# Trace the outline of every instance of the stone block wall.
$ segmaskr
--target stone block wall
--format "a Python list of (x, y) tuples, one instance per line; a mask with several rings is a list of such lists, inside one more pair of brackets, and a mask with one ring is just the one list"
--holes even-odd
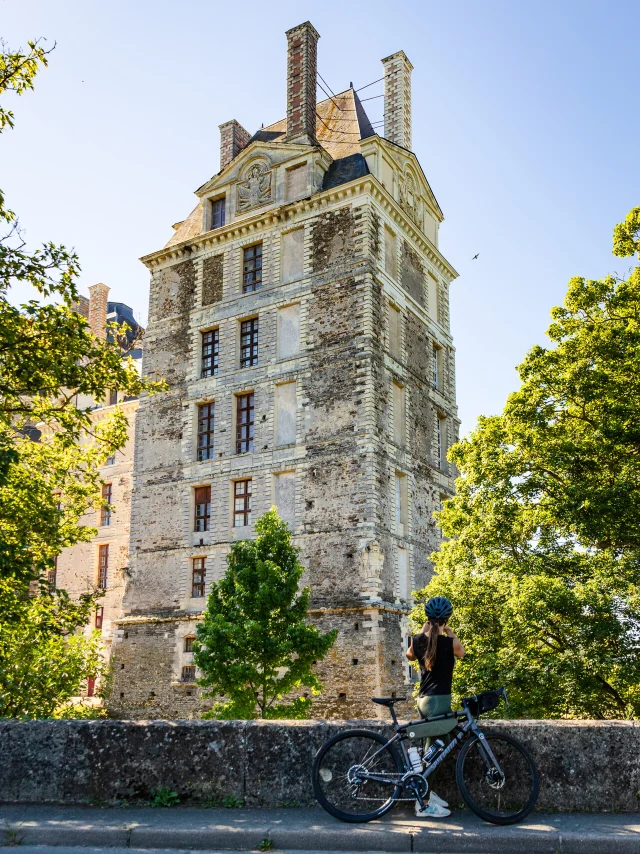
[[(229, 796), (243, 799), (248, 807), (277, 807), (288, 801), (311, 807), (314, 803), (310, 774), (314, 754), (329, 737), (346, 728), (364, 725), (389, 734), (388, 726), (376, 722), (350, 721), (253, 722), (117, 721), (1, 721), (0, 726), (0, 803), (88, 804), (149, 803), (155, 790), (166, 787), (178, 793), (183, 804), (203, 804)], [(488, 731), (498, 729), (514, 735), (528, 746), (539, 770), (541, 782), (538, 809), (556, 811), (635, 811), (639, 810), (640, 770), (637, 759), (640, 752), (640, 723), (619, 721), (485, 721), (482, 727)], [(462, 804), (454, 782), (455, 758), (448, 758), (439, 773), (438, 790), (455, 808)]]
[[(334, 650), (316, 667), (325, 691), (314, 702), (314, 715), (347, 718), (368, 714), (370, 696), (401, 694), (414, 675), (404, 657), (412, 590), (423, 587), (431, 571), (429, 556), (440, 542), (432, 512), (453, 488), (449, 472), (438, 469), (436, 422), (440, 415), (452, 436), (456, 417), (448, 314), (429, 312), (428, 279), (446, 294), (449, 272), (389, 207), (375, 200), (367, 184), (357, 193), (327, 195), (318, 203), (301, 200), (234, 229), (215, 229), (208, 244), (189, 246), (188, 253), (167, 252), (153, 264), (145, 372), (168, 379), (169, 392), (142, 400), (137, 433), (132, 519), (132, 573), (116, 635), (117, 657), (110, 710), (119, 717), (199, 717), (204, 707), (196, 682), (181, 682), (192, 675), (183, 637), (194, 632), (206, 598), (192, 596), (191, 575), (194, 558), (206, 559), (206, 591), (224, 573), (230, 543), (253, 534), (252, 526), (232, 527), (232, 481), (251, 477), (253, 522), (274, 503), (291, 526), (311, 590), (311, 619), (340, 632)], [(255, 395), (254, 444), (252, 453), (235, 454), (235, 395), (250, 391)], [(198, 405), (215, 403), (215, 454), (207, 460), (196, 459)], [(243, 249), (262, 242), (262, 284), (256, 292), (242, 293)], [(258, 365), (239, 366), (239, 328), (250, 317), (259, 322)], [(218, 376), (201, 377), (201, 335), (216, 327), (220, 333)], [(211, 485), (211, 523), (208, 531), (194, 531), (194, 489)], [(398, 263), (389, 267), (382, 251), (388, 229), (393, 229)], [(441, 353), (442, 386), (433, 387), (432, 348), (436, 341)], [(270, 193), (280, 198), (288, 177), (282, 169), (272, 175)], [(402, 477), (403, 519), (397, 519), (397, 478)], [(393, 333), (390, 320), (392, 302), (395, 321)]]

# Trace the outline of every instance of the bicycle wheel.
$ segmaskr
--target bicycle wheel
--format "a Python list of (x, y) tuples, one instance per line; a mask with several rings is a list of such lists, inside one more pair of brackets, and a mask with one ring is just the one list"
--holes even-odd
[[(333, 816), (345, 822), (365, 822), (380, 817), (390, 809), (400, 792), (400, 780), (404, 772), (402, 762), (396, 751), (381, 734), (365, 730), (350, 730), (337, 735), (324, 744), (315, 757), (312, 769), (312, 779), (315, 796), (321, 806)], [(386, 779), (369, 779), (369, 774)]]
[[(474, 736), (467, 741), (460, 752), (456, 765), (456, 782), (466, 804), (483, 820), (500, 825), (517, 823), (526, 817), (534, 807), (538, 797), (539, 785), (538, 773), (532, 758), (527, 749), (513, 737), (505, 733), (492, 732), (483, 734), (483, 739)], [(498, 764), (499, 770), (484, 748), (484, 744), (488, 745)]]

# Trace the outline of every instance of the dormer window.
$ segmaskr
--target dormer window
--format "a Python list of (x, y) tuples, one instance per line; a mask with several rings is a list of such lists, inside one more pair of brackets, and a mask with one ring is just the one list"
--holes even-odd
[(222, 227), (225, 223), (225, 197), (216, 199), (211, 202), (211, 222), (210, 229), (212, 230)]

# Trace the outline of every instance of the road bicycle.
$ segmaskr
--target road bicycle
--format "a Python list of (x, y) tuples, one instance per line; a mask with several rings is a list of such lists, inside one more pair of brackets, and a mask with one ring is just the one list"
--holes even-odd
[[(344, 822), (365, 822), (381, 817), (400, 800), (418, 801), (423, 808), (429, 788), (428, 777), (456, 748), (461, 747), (456, 764), (456, 783), (465, 803), (483, 820), (500, 825), (518, 823), (529, 814), (537, 801), (539, 786), (538, 772), (527, 748), (511, 735), (491, 730), (483, 733), (478, 724), (479, 716), (496, 708), (501, 699), (508, 703), (505, 689), (501, 688), (462, 699), (462, 709), (403, 724), (398, 723), (394, 705), (406, 698), (373, 698), (373, 702), (389, 708), (393, 722), (394, 735), (388, 739), (378, 732), (362, 729), (347, 730), (331, 738), (320, 748), (313, 762), (312, 779), (316, 799), (326, 811)], [(452, 734), (448, 746), (439, 740), (425, 752), (422, 746), (423, 739), (447, 731)]]

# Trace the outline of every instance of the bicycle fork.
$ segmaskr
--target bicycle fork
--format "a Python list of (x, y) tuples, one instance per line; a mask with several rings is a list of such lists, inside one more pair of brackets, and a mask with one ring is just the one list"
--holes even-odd
[[(470, 727), (466, 727), (456, 735), (447, 746), (421, 774), (427, 784), (428, 792), (428, 778), (456, 747), (460, 744), (470, 730), (479, 740), (479, 750), (485, 762), (487, 773), (495, 769), (502, 781), (505, 776), (483, 733), (473, 722)], [(410, 782), (409, 787), (419, 804), (421, 810), (425, 808), (424, 800), (416, 784)], [(411, 765), (404, 744), (401, 744), (406, 765), (409, 769)]]

